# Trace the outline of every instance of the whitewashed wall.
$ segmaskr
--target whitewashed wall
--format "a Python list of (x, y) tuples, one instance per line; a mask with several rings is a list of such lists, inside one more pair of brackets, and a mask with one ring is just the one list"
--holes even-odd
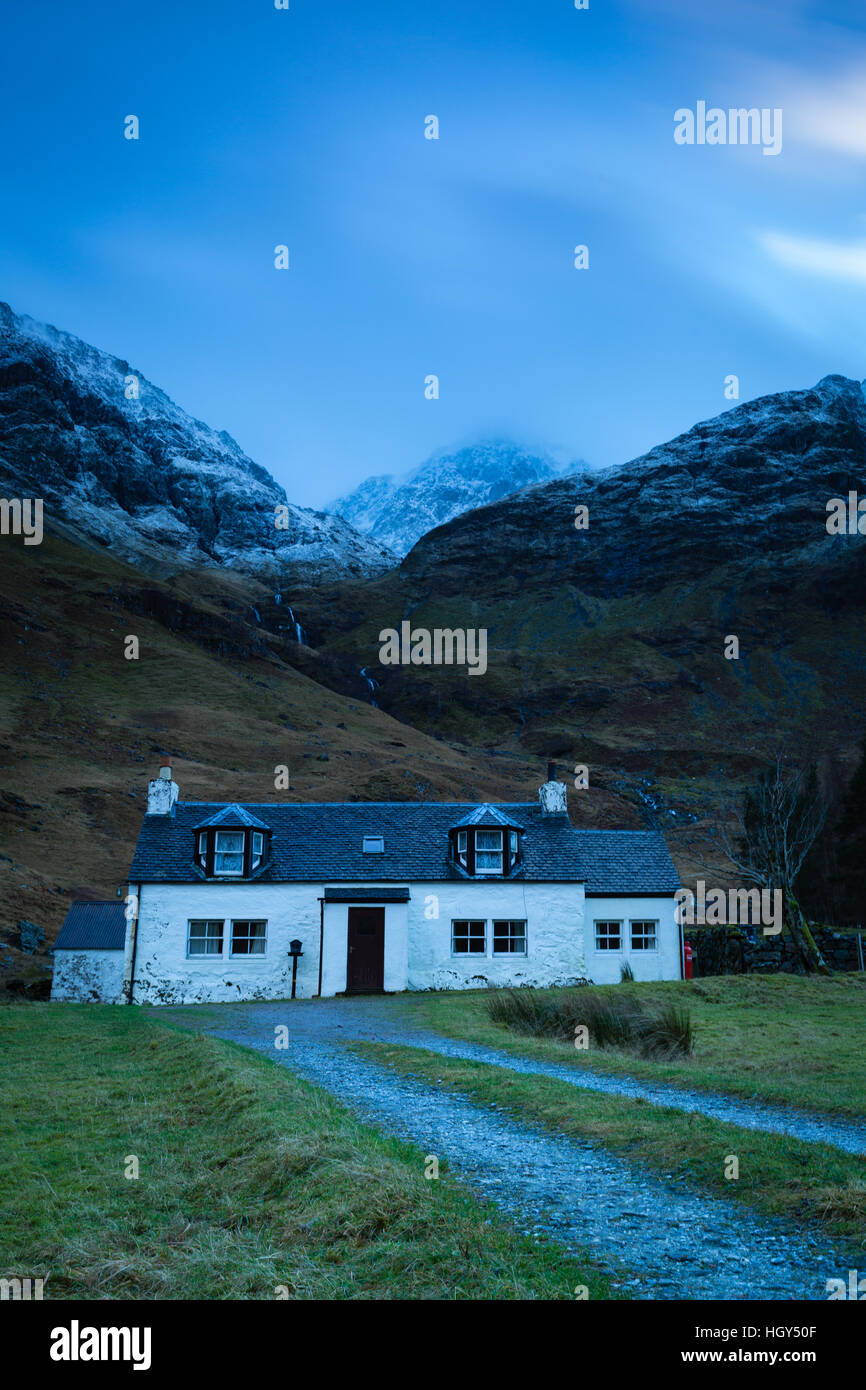
[[(318, 988), (319, 903), (323, 888), (314, 884), (236, 884), (143, 885), (140, 898), (133, 1003), (167, 1003), (228, 1002), (241, 999), (283, 999), (291, 993), (291, 963), (287, 954), (291, 939), (301, 939), (303, 954), (298, 963), (297, 997), (312, 997)], [(223, 955), (186, 957), (188, 919), (224, 919)], [(268, 924), (266, 954), (230, 957), (230, 920), (266, 920)]]
[[(585, 925), (587, 977), (597, 984), (618, 983), (620, 979), (620, 965), (628, 960), (635, 978), (639, 982), (681, 978), (679, 935), (679, 927), (675, 919), (675, 903), (672, 895), (664, 898), (651, 897), (617, 898), (587, 897)], [(630, 922), (634, 920), (657, 920), (657, 951), (632, 950)], [(622, 923), (620, 952), (596, 951), (595, 921), (618, 921)]]
[[(620, 961), (630, 959), (636, 979), (680, 978), (679, 939), (672, 898), (586, 899), (581, 884), (432, 882), (410, 884), (410, 902), (385, 904), (385, 991), (480, 988), (488, 984), (549, 986), (587, 977), (598, 983), (618, 982)], [(140, 898), (134, 1003), (228, 1002), (243, 999), (282, 999), (290, 995), (291, 975), (288, 947), (292, 937), (301, 939), (304, 953), (298, 965), (297, 997), (313, 997), (318, 991), (319, 903), (324, 884), (226, 884), (144, 885)], [(346, 989), (348, 903), (326, 903), (321, 994), (332, 997)], [(225, 923), (223, 955), (186, 957), (188, 919), (223, 919)], [(267, 947), (264, 956), (229, 956), (230, 920), (265, 919), (268, 923)], [(451, 955), (451, 919), (469, 917), (487, 920), (486, 955)], [(492, 955), (493, 919), (527, 921), (527, 955)], [(624, 921), (624, 946), (620, 953), (595, 952), (593, 923), (596, 918)], [(657, 952), (630, 952), (628, 925), (631, 918), (659, 920)], [(107, 953), (122, 961), (122, 952)]]
[(124, 950), (72, 950), (58, 949), (54, 955), (51, 1000), (65, 1002), (93, 1002), (111, 1004), (120, 1003), (123, 977)]
[[(551, 986), (584, 976), (583, 924), (584, 892), (582, 884), (501, 883), (491, 882), (413, 884), (409, 913), (409, 939), (408, 988), (413, 990), (483, 988), (486, 984)], [(453, 918), (471, 918), (487, 920), (487, 955), (451, 955), (451, 924)], [(527, 924), (527, 955), (492, 955), (493, 919), (525, 920)], [(435, 907), (438, 918), (424, 915)]]

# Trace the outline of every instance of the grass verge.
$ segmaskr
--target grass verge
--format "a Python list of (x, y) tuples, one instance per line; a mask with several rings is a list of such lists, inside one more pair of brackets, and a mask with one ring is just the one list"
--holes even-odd
[(599, 986), (570, 991), (571, 995), (621, 998), (631, 993), (648, 1007), (688, 1006), (694, 1030), (694, 1053), (689, 1057), (645, 1059), (620, 1049), (593, 1046), (580, 1052), (566, 1042), (518, 1035), (488, 1018), (486, 1008), (489, 991), (428, 994), (406, 1004), (414, 1025), (528, 1057), (554, 1060), (609, 1073), (628, 1074), (644, 1079), (791, 1104), (805, 1109), (866, 1116), (866, 973), (827, 977), (751, 976), (712, 977), (688, 982), (666, 982)]
[[(813, 1144), (783, 1136), (756, 1132), (701, 1116), (656, 1107), (645, 1102), (578, 1090), (564, 1081), (506, 1071), (491, 1064), (447, 1058), (425, 1050), (389, 1044), (356, 1042), (350, 1046), (359, 1054), (394, 1071), (461, 1094), (480, 1106), (497, 1106), (517, 1118), (537, 1123), (557, 1134), (597, 1142), (632, 1163), (705, 1190), (710, 1195), (744, 1203), (766, 1215), (780, 1216), (821, 1227), (853, 1252), (866, 1250), (866, 1160), (822, 1144)], [(736, 1181), (725, 1177), (731, 1155), (737, 1158), (740, 1173)]]
[[(568, 1299), (584, 1283), (593, 1299), (612, 1296), (604, 1277), (558, 1250), (523, 1237), (446, 1173), (437, 1181), (425, 1181), (423, 1151), (361, 1124), (327, 1094), (295, 1077), (288, 1069), (241, 1047), (164, 1027), (137, 1009), (49, 1004), (0, 1007), (0, 1193), (0, 1274), (45, 1279), (45, 1298), (275, 1298), (280, 1287), (293, 1299)], [(126, 1177), (133, 1155), (138, 1161), (138, 1179)]]

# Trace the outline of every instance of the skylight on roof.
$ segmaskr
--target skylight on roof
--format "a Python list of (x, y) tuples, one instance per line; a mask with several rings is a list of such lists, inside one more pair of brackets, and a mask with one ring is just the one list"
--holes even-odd
[(383, 836), (365, 835), (363, 839), (363, 853), (384, 853), (385, 848)]

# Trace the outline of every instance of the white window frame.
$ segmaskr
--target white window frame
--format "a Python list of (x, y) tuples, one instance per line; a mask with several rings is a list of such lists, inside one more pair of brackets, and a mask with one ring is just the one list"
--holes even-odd
[[(629, 925), (630, 929), (630, 950), (644, 954), (658, 951), (658, 919), (642, 919), (630, 919)], [(634, 930), (636, 926), (652, 928), (652, 945), (636, 944)]]
[[(488, 953), (487, 932), (487, 920), (475, 918), (461, 918), (451, 920), (451, 956), (460, 959), (471, 959), (486, 958)], [(481, 925), (483, 929), (483, 950), (470, 950), (468, 947), (473, 938), (468, 929), (473, 925)], [(467, 951), (455, 951), (455, 927), (466, 924), (467, 929), (466, 938), (467, 943)]]
[[(231, 920), (229, 938), (229, 957), (233, 959), (242, 959), (261, 958), (267, 954), (268, 929), (267, 919), (254, 919), (245, 918)], [(259, 951), (235, 951), (234, 946), (235, 928), (241, 926), (264, 926), (264, 932), (263, 937), (249, 937), (243, 938), (248, 942), (255, 940), (263, 940), (263, 949)]]
[[(214, 847), (214, 876), (226, 877), (231, 876), (242, 877), (244, 872), (245, 842), (245, 832), (241, 829), (215, 830)], [(239, 869), (226, 869), (218, 867), (218, 860), (221, 855), (236, 855), (240, 854), (241, 864)], [(241, 840), (240, 852), (236, 849), (226, 850), (220, 850), (219, 844), (221, 835), (239, 836)]]
[[(502, 829), (498, 830), (487, 827), (480, 827), (476, 830), (475, 841), (475, 876), (503, 876), (504, 845)], [(498, 867), (479, 868), (479, 854), (496, 854), (498, 858)], [(498, 851), (488, 847), (484, 849), (479, 846), (479, 837), (483, 835), (489, 835), (498, 837)]]
[(259, 831), (253, 831), (251, 839), (251, 871), (259, 867), (263, 861), (264, 851), (264, 833)]
[(457, 831), (457, 857), (458, 861), (464, 868), (467, 866), (468, 844), (468, 834), (465, 829)]
[[(224, 954), (225, 938), (225, 919), (188, 919), (187, 926), (186, 958), (198, 960), (217, 958), (222, 959)], [(200, 941), (205, 943), (219, 939), (220, 947), (219, 951), (191, 951), (190, 947), (193, 940)], [(206, 929), (205, 935), (193, 938), (191, 934), (193, 925), (198, 926), (204, 925)], [(218, 937), (207, 932), (207, 927), (218, 926), (220, 930)]]
[[(526, 919), (493, 919), (491, 935), (491, 952), (494, 957), (501, 957), (510, 958), (515, 956), (524, 957), (528, 956), (528, 944), (527, 923)], [(497, 949), (496, 940), (496, 926), (504, 926), (508, 928), (507, 939), (509, 943), (508, 949)], [(515, 936), (522, 937), (523, 945), (522, 950), (512, 950), (509, 945)], [(523, 930), (516, 934), (511, 931), (515, 927), (519, 927)]]
[(198, 833), (198, 860), (201, 867), (206, 869), (207, 859), (207, 832), (203, 831)]
[[(623, 920), (605, 918), (594, 920), (594, 949), (596, 953), (607, 956), (618, 954), (622, 954), (623, 946)], [(614, 949), (608, 945), (604, 946), (599, 946), (599, 930), (600, 926), (609, 927), (616, 926), (618, 930), (618, 946)]]

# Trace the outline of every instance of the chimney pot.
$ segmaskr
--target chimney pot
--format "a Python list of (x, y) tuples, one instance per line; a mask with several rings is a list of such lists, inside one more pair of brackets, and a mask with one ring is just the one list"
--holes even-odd
[(547, 765), (547, 782), (556, 782), (556, 764), (550, 760)]

